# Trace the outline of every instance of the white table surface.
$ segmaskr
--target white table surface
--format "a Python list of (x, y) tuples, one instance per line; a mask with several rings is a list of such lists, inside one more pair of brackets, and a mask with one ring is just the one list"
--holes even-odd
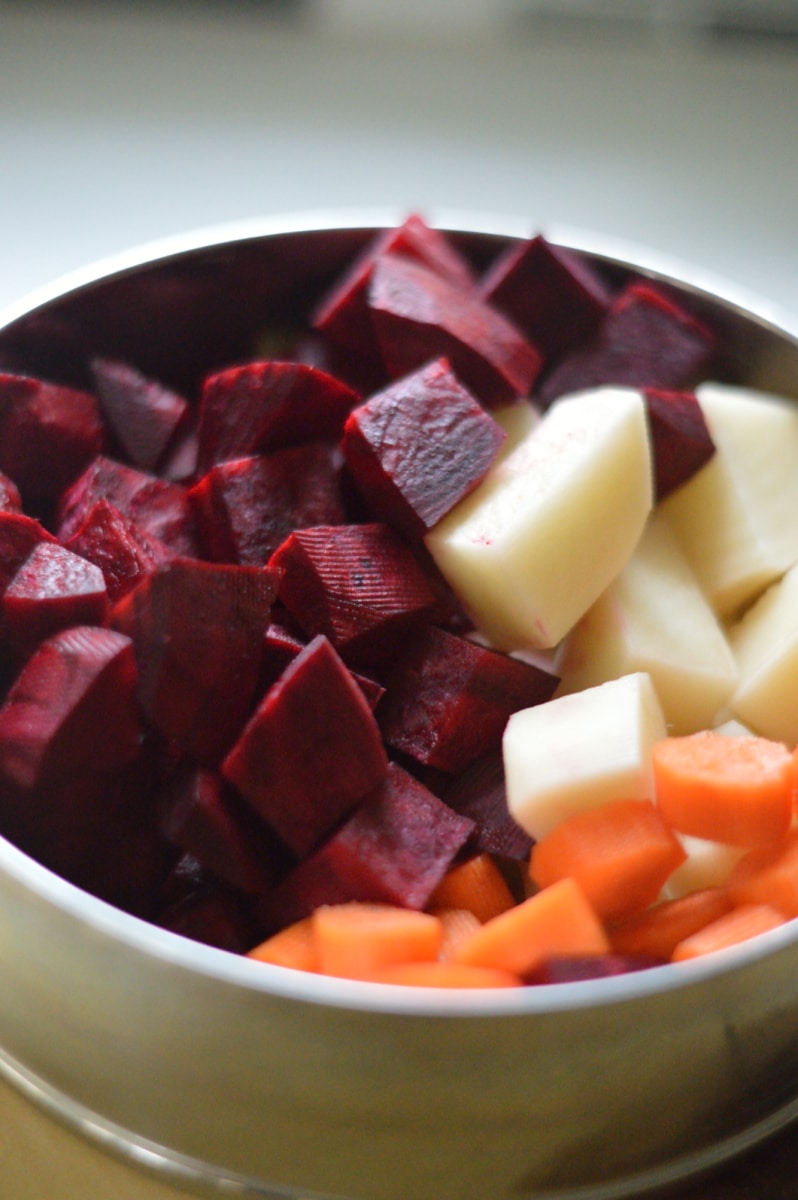
[(385, 205), (430, 214), (451, 209), (521, 215), (535, 228), (566, 224), (620, 237), (687, 259), (798, 314), (798, 52), (786, 46), (705, 42), (687, 35), (638, 37), (622, 32), (540, 33), (507, 19), (455, 22), (458, 0), (437, 0), (452, 13), (423, 29), (423, 6), (416, 4), (409, 22), (359, 19), (357, 2), (336, 17), (320, 1), (302, 20), (276, 19), (253, 3), (46, 3), (0, 1), (0, 306), (76, 266), (147, 240), (222, 221), (296, 209)]

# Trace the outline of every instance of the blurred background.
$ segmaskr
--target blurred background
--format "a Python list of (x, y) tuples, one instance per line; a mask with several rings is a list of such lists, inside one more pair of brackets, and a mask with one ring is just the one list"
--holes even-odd
[(376, 206), (430, 217), (450, 211), (520, 215), (533, 231), (563, 224), (617, 236), (696, 263), (798, 314), (798, 0), (604, 0), (121, 0), (0, 0), (0, 306), (65, 271), (136, 243), (208, 224), (288, 210)]

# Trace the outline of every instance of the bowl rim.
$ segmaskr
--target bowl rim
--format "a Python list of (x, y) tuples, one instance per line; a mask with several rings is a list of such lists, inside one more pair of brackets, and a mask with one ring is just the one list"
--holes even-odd
[[(92, 933), (114, 939), (137, 953), (225, 986), (308, 1004), (405, 1017), (434, 1016), (446, 1018), (521, 1017), (620, 1004), (722, 978), (798, 943), (798, 920), (790, 921), (751, 940), (702, 958), (598, 979), (504, 989), (445, 989), (338, 979), (265, 963), (189, 939), (128, 913), (70, 883), (0, 836), (0, 871), (25, 890)], [(318, 209), (257, 217), (210, 225), (145, 242), (66, 273), (0, 309), (0, 334), (20, 319), (75, 292), (169, 260), (238, 243), (288, 235), (352, 230), (375, 231), (398, 224), (409, 215), (406, 209), (370, 208), (362, 209)], [(659, 277), (736, 309), (743, 315), (772, 326), (774, 332), (798, 341), (798, 320), (750, 290), (679, 259), (623, 239), (566, 225), (535, 223), (517, 216), (458, 210), (433, 210), (423, 216), (430, 225), (448, 232), (502, 238), (525, 238), (540, 233), (557, 244)]]

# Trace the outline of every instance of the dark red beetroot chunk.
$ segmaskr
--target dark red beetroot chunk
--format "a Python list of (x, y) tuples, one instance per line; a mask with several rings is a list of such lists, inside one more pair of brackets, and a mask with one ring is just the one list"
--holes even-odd
[(528, 862), (534, 839), (512, 818), (507, 805), (503, 758), (500, 750), (477, 760), (458, 775), (443, 789), (442, 798), (451, 808), (474, 821), (476, 828), (472, 842), (475, 849), (520, 862)]
[(106, 500), (99, 500), (89, 511), (84, 521), (72, 536), (64, 542), (64, 546), (100, 568), (104, 577), (109, 599), (114, 602), (131, 590), (140, 580), (158, 566), (171, 560), (175, 555), (166, 545), (147, 535)]
[(14, 656), (17, 661), (23, 661), (39, 643), (59, 630), (75, 625), (102, 625), (108, 615), (109, 605), (104, 576), (100, 568), (59, 545), (44, 541), (37, 545), (10, 582), (2, 598), (2, 612), (7, 630), (12, 639)]
[(263, 565), (293, 530), (309, 526), (338, 524), (345, 520), (334, 448), (330, 444), (314, 442), (261, 455), (231, 460), (213, 467), (188, 493), (196, 518), (201, 544), (206, 556), (214, 561), (258, 565)]
[(179, 484), (165, 481), (152, 474), (130, 467), (104, 456), (98, 456), (61, 498), (58, 507), (58, 534), (63, 543), (75, 535), (97, 502), (104, 499), (133, 521), (142, 534), (155, 538), (164, 543), (177, 555), (195, 556), (199, 550), (193, 514), (187, 496), (187, 489)]
[(455, 774), (499, 746), (508, 717), (514, 712), (551, 699), (558, 683), (557, 677), (539, 668), (431, 626), (407, 642), (386, 679), (386, 693), (377, 711), (385, 743), (424, 764)]
[(501, 254), (479, 283), (479, 295), (504, 312), (542, 353), (547, 360), (561, 354), (565, 349), (588, 335), (601, 320), (610, 306), (613, 295), (597, 272), (577, 255), (547, 241), (541, 234), (509, 248)]
[(319, 849), (291, 872), (266, 900), (260, 912), (268, 928), (276, 929), (309, 915), (320, 905), (358, 900), (388, 903), (423, 910), (438, 883), (473, 831), (473, 822), (455, 813), (398, 765), (392, 763), (384, 781)]
[(97, 399), (89, 393), (22, 376), (0, 374), (0, 469), (14, 481), (27, 504), (47, 503), (56, 499), (102, 449), (104, 429)]
[(361, 398), (358, 394), (332, 375), (305, 364), (279, 361), (262, 361), (229, 368), (210, 376), (205, 380), (200, 397), (198, 435), (198, 469), (204, 473), (214, 464), (310, 441), (335, 441), (340, 436), (345, 418)]
[(153, 470), (162, 458), (168, 446), (185, 417), (189, 407), (186, 399), (153, 380), (146, 377), (133, 367), (125, 363), (94, 358), (91, 363), (91, 371), (104, 414), (125, 456), (133, 465), (148, 470)]
[(57, 544), (57, 539), (51, 534), (36, 520), (21, 513), (0, 511), (0, 594), (2, 592), (37, 545), (41, 543)]
[(480, 481), (493, 462), (506, 436), (504, 431), (457, 380), (445, 359), (439, 359), (377, 394), (351, 412), (344, 427), (343, 453), (355, 482), (377, 516), (410, 536), (419, 539)]
[(258, 679), (261, 647), (276, 587), (276, 576), (266, 568), (213, 564), (177, 558), (149, 575), (112, 608), (110, 624), (133, 639), (140, 677), (140, 697), (145, 713), (154, 726), (200, 762), (213, 765), (231, 747), (249, 711)]
[(386, 370), (392, 379), (414, 371), (431, 360), (446, 356), (459, 380), (487, 407), (492, 408), (511, 403), (528, 393), (542, 366), (542, 357), (513, 324), (496, 309), (482, 301), (473, 290), (457, 287), (416, 263), (394, 255), (385, 255), (374, 261), (369, 288), (369, 307)]
[[(276, 681), (289, 664), (306, 645), (308, 639), (298, 632), (292, 623), (286, 624), (287, 613), (281, 611), (278, 620), (273, 620), (268, 627), (264, 641), (261, 668), (261, 686), (259, 690), (264, 691)], [(386, 689), (374, 679), (356, 671), (349, 671), (361, 690), (369, 706), (373, 711)]]
[(138, 753), (142, 733), (137, 700), (137, 673), (131, 640), (116, 632), (95, 627), (73, 627), (46, 640), (30, 658), (15, 681), (0, 711), (0, 775), (23, 788), (32, 788), (45, 780), (59, 781), (75, 774), (109, 772), (132, 761)]
[(7, 476), (0, 472), (0, 512), (22, 513), (22, 504), (20, 494), (18, 489), (12, 480)]
[(648, 956), (636, 955), (603, 954), (594, 956), (574, 957), (559, 957), (548, 959), (526, 978), (526, 983), (539, 985), (575, 982), (620, 975), (661, 965), (661, 961)]
[(270, 559), (270, 565), (282, 573), (278, 597), (305, 632), (312, 636), (322, 632), (349, 663), (374, 663), (394, 653), (398, 637), (426, 618), (434, 609), (436, 597), (411, 551), (387, 525), (378, 524), (316, 527), (294, 532)]
[(224, 776), (232, 782), (289, 847), (300, 857), (308, 854), (363, 796), (383, 781), (387, 768), (387, 759), (378, 728), (364, 696), (327, 639), (319, 635), (300, 652), (266, 694), (221, 768)]
[(706, 372), (715, 348), (715, 339), (711, 332), (658, 288), (645, 282), (629, 284), (616, 299), (595, 334), (569, 351), (540, 382), (535, 398), (545, 406), (561, 395), (586, 388), (607, 384), (656, 389), (681, 389), (690, 387)]
[(153, 918), (155, 924), (198, 942), (242, 955), (254, 945), (258, 937), (244, 898), (205, 870), (192, 855), (185, 854), (176, 863), (164, 884), (160, 901)]
[(651, 436), (655, 483), (655, 497), (658, 502), (690, 478), (715, 454), (715, 446), (697, 397), (691, 392), (678, 392), (646, 389), (644, 393)]

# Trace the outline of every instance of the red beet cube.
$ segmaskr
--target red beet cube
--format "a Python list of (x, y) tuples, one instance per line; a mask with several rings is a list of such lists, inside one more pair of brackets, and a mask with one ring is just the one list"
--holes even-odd
[(284, 880), (266, 900), (261, 913), (268, 926), (278, 928), (308, 915), (321, 905), (354, 901), (382, 902), (422, 910), (439, 882), (474, 830), (472, 821), (454, 812), (397, 764), (391, 763), (384, 782), (363, 801), (332, 836)]
[(75, 775), (108, 772), (133, 760), (138, 754), (142, 731), (137, 700), (137, 674), (131, 639), (111, 630), (94, 627), (72, 627), (53, 636), (41, 645), (24, 666), (0, 710), (0, 774), (23, 788), (32, 788), (45, 780), (61, 781)]
[(37, 545), (10, 582), (2, 598), (2, 611), (6, 627), (13, 640), (15, 657), (19, 661), (28, 656), (39, 643), (59, 630), (74, 625), (101, 625), (107, 616), (109, 605), (104, 576), (99, 567), (57, 544), (44, 541)]
[(64, 542), (65, 547), (99, 567), (104, 577), (109, 599), (114, 602), (126, 594), (145, 576), (175, 556), (167, 546), (142, 532), (133, 522), (106, 500), (99, 500), (89, 511), (84, 521), (72, 536)]
[(306, 364), (278, 361), (262, 361), (228, 368), (205, 379), (200, 398), (198, 436), (198, 467), (203, 473), (216, 463), (310, 441), (334, 441), (339, 437), (347, 414), (359, 401), (359, 395), (333, 376)]
[(262, 565), (295, 528), (343, 523), (345, 517), (333, 447), (325, 443), (309, 443), (261, 455), (231, 460), (214, 466), (188, 493), (196, 516), (202, 548), (213, 561)]
[(557, 677), (540, 668), (433, 627), (427, 628), (404, 646), (386, 680), (387, 691), (377, 711), (385, 743), (426, 765), (457, 774), (475, 760), (499, 747), (506, 722), (512, 713), (550, 699), (558, 683)]
[(396, 378), (409, 373), (431, 360), (446, 356), (459, 380), (488, 408), (511, 403), (528, 393), (543, 363), (540, 353), (503, 314), (480, 299), (474, 290), (458, 287), (416, 263), (392, 254), (375, 260), (369, 284), (369, 305), (377, 339), (389, 377)]
[[(261, 676), (261, 690), (265, 692), (279, 677), (288, 665), (307, 644), (307, 639), (294, 629), (285, 623), (286, 614), (281, 611), (280, 620), (273, 620), (266, 632), (263, 649)], [(369, 706), (373, 711), (386, 690), (374, 679), (356, 671), (350, 671), (352, 677), (361, 689)]]
[(559, 957), (547, 959), (526, 978), (526, 983), (538, 985), (565, 983), (611, 977), (662, 965), (661, 961), (648, 956), (636, 955), (602, 954), (593, 956)]
[(255, 694), (260, 664), (260, 652), (276, 587), (276, 576), (266, 568), (209, 564), (192, 560), (176, 559), (147, 576), (113, 607), (110, 620), (113, 627), (129, 635), (134, 644), (140, 677), (140, 699), (145, 712), (153, 725), (201, 763), (214, 764), (229, 749), (242, 727)]
[(376, 662), (395, 652), (398, 636), (428, 617), (437, 599), (411, 551), (389, 527), (381, 524), (313, 527), (292, 533), (270, 560), (270, 565), (282, 573), (278, 597), (308, 636), (324, 633), (346, 660), (360, 664)]
[(57, 544), (57, 539), (44, 528), (38, 521), (21, 513), (0, 511), (0, 594), (2, 592), (37, 545), (42, 543)]
[(452, 809), (473, 820), (476, 827), (472, 842), (474, 849), (519, 862), (528, 862), (534, 839), (514, 820), (508, 809), (502, 753), (497, 751), (477, 760), (450, 781), (442, 792), (442, 798)]
[(181, 936), (237, 954), (244, 954), (257, 942), (258, 937), (244, 897), (204, 870), (191, 855), (185, 854), (174, 866), (163, 887), (163, 902), (154, 915), (154, 923)]
[(484, 477), (505, 439), (505, 433), (454, 376), (446, 359), (439, 359), (375, 395), (351, 412), (344, 427), (343, 449), (347, 464), (359, 489), (379, 517), (412, 537), (420, 538)]
[(22, 504), (20, 494), (18, 489), (14, 483), (9, 477), (0, 472), (0, 512), (22, 513)]
[(104, 429), (97, 399), (91, 394), (24, 376), (0, 374), (0, 470), (9, 475), (25, 498), (35, 502), (55, 500), (102, 449)]
[(692, 477), (715, 453), (715, 446), (697, 397), (691, 392), (678, 392), (647, 389), (644, 393), (651, 435), (656, 499), (661, 500)]
[(189, 410), (186, 399), (157, 382), (146, 377), (133, 367), (125, 363), (95, 358), (91, 363), (92, 376), (105, 417), (126, 457), (133, 465), (148, 470), (153, 470), (162, 458), (168, 446)]
[(387, 759), (378, 728), (361, 690), (326, 638), (318, 636), (300, 652), (266, 694), (221, 768), (224, 776), (232, 782), (289, 847), (300, 857), (309, 853), (369, 790), (381, 783), (387, 768)]
[(545, 406), (561, 395), (582, 389), (606, 384), (655, 389), (681, 389), (691, 386), (708, 368), (715, 346), (714, 336), (706, 327), (672, 300), (663, 290), (645, 282), (635, 282), (626, 287), (615, 300), (597, 331), (585, 341), (570, 350), (541, 381), (536, 398)]
[(550, 243), (541, 235), (507, 248), (498, 258), (480, 282), (479, 291), (482, 298), (504, 312), (542, 353), (546, 359), (559, 355), (569, 346), (587, 336), (601, 320), (610, 306), (612, 294), (596, 271), (577, 255)]

